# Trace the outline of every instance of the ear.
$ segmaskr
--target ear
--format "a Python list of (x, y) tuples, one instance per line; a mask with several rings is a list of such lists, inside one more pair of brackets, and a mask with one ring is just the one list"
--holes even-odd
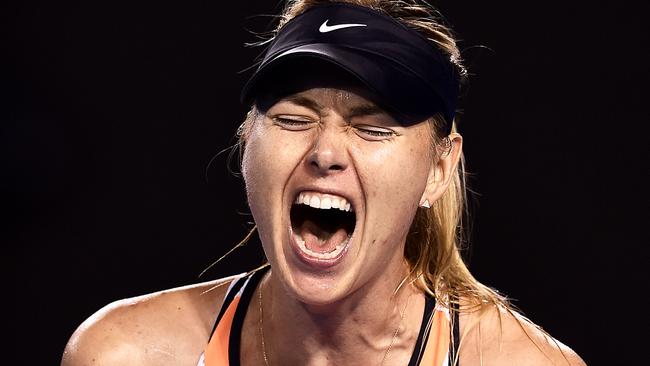
[(438, 160), (434, 161), (430, 169), (425, 190), (420, 201), (420, 206), (428, 208), (446, 192), (455, 173), (461, 156), (463, 139), (461, 135), (457, 133), (453, 133), (448, 136), (450, 143), (447, 151), (443, 151)]

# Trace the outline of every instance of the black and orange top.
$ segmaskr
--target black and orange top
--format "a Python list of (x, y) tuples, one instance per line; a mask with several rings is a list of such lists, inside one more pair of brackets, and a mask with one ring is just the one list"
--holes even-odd
[[(267, 269), (256, 272), (250, 275), (243, 274), (231, 282), (226, 294), (221, 310), (218, 316), (209, 342), (200, 357), (197, 366), (240, 366), (240, 343), (241, 331), (248, 306), (258, 284)], [(458, 345), (458, 319), (455, 318), (453, 330), (449, 310), (436, 304), (435, 299), (427, 295), (425, 302), (425, 309), (414, 351), (409, 362), (408, 366), (450, 366), (454, 361)]]

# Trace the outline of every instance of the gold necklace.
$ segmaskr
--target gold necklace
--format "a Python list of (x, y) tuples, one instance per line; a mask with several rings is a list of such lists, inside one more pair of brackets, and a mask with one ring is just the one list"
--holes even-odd
[(413, 294), (412, 292), (407, 298), (407, 300), (405, 306), (404, 306), (400, 315), (400, 320), (391, 340), (391, 341), (384, 355), (380, 364), (380, 366), (383, 366), (385, 361), (388, 357), (390, 351), (395, 341), (402, 323), (405, 313), (407, 307), (410, 299)]
[(265, 348), (264, 332), (263, 327), (263, 309), (262, 302), (263, 282), (264, 278), (260, 281), (259, 298), (259, 303), (260, 313), (259, 328), (261, 336), (262, 350), (265, 366), (269, 366), (268, 360)]
[[(262, 352), (265, 366), (269, 366), (266, 350), (263, 326), (263, 299), (262, 295), (263, 291), (263, 278), (260, 283), (259, 296), (259, 310), (260, 312), (259, 329), (261, 337)], [(397, 337), (400, 328), (407, 308), (411, 297), (413, 294), (412, 292), (407, 298), (405, 306), (404, 306), (400, 315), (400, 320), (397, 327), (394, 332), (391, 341), (384, 354), (381, 362), (379, 366), (383, 366)]]

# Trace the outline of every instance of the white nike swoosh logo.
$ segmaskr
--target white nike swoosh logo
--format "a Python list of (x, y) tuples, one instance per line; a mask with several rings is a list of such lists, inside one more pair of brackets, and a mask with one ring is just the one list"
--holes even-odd
[(331, 26), (327, 24), (329, 20), (327, 20), (319, 27), (319, 32), (324, 33), (325, 33), (345, 28), (354, 27), (363, 27), (368, 26), (365, 24), (355, 24), (351, 23), (347, 24), (343, 24), (333, 25)]

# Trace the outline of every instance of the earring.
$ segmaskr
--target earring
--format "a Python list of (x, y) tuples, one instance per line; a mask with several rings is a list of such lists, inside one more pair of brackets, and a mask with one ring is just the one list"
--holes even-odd
[(421, 207), (429, 209), (431, 206), (427, 198), (420, 206)]

